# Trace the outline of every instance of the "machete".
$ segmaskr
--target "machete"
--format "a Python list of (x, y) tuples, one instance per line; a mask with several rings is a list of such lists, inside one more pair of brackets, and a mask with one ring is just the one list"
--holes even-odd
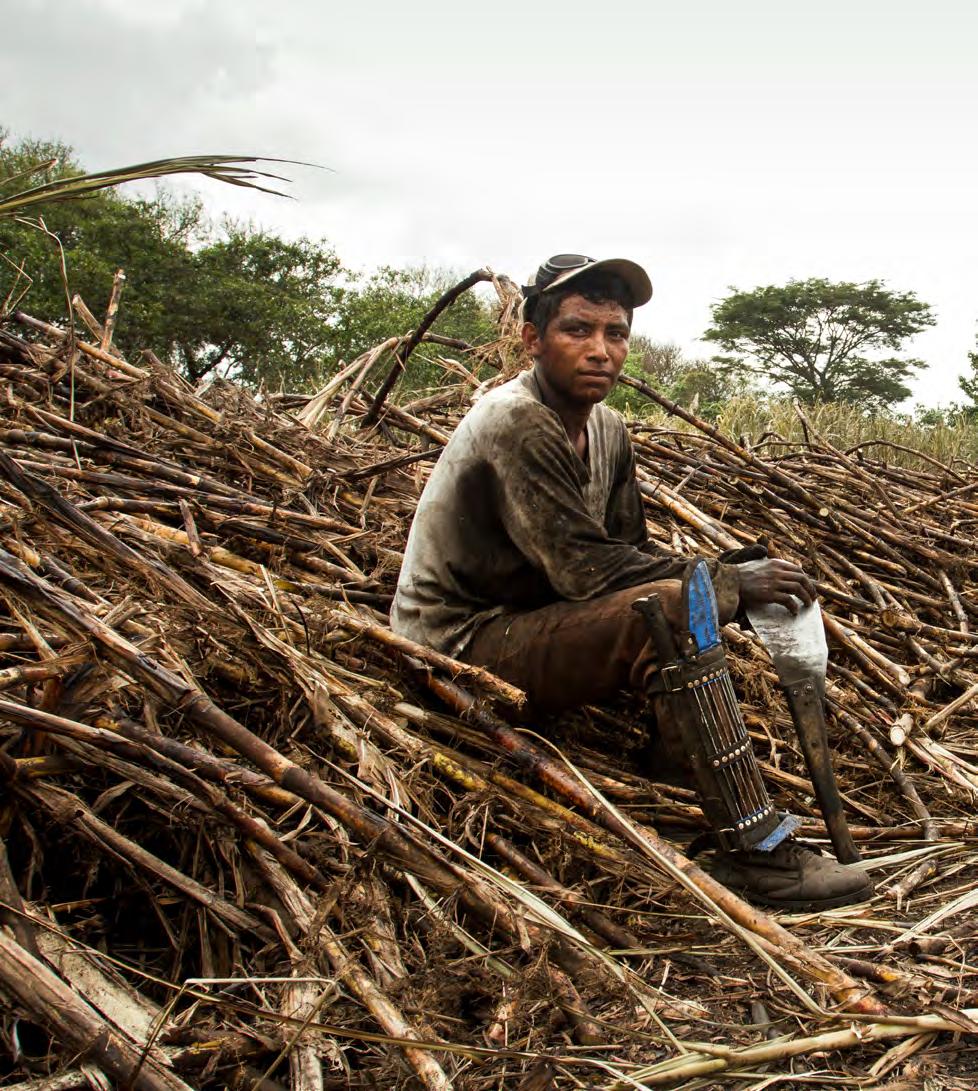
[(828, 654), (820, 608), (817, 602), (809, 606), (801, 605), (796, 615), (777, 603), (749, 609), (745, 612), (754, 630), (770, 654), (784, 692), (814, 789), (836, 856), (841, 863), (856, 863), (861, 859), (843, 815), (843, 805), (832, 767), (824, 713), (825, 683)]

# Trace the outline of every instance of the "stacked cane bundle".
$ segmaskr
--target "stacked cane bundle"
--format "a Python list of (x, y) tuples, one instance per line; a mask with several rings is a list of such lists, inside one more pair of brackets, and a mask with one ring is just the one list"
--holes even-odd
[[(911, 1055), (942, 1030), (970, 1030), (971, 873), (974, 867), (975, 724), (978, 474), (970, 464), (893, 466), (882, 449), (841, 452), (811, 429), (807, 445), (735, 443), (672, 405), (676, 427), (633, 426), (651, 534), (680, 552), (709, 554), (760, 538), (817, 573), (832, 646), (830, 724), (851, 826), (882, 890), (871, 905), (778, 922), (729, 895), (677, 849), (704, 828), (692, 794), (643, 777), (641, 712), (629, 705), (587, 710), (558, 723), (513, 726), (522, 695), (500, 680), (395, 637), (385, 623), (404, 538), (424, 478), (479, 379), (472, 360), (452, 368), (459, 378), (423, 401), (399, 406), (366, 397), (364, 380), (382, 354), (360, 360), (303, 407), (218, 383), (196, 393), (150, 354), (138, 364), (19, 314), (0, 335), (4, 414), (0, 427), (0, 838), (0, 992), (6, 1001), (0, 1080), (7, 1087), (496, 1087), (657, 1086), (734, 1070), (786, 1072), (792, 1056), (835, 1050), (829, 1066), (860, 1075), (913, 1066), (953, 1075), (954, 1053)], [(778, 803), (806, 818), (809, 835), (824, 837), (767, 658), (750, 633), (727, 629), (749, 723)], [(410, 341), (387, 343), (403, 365)]]

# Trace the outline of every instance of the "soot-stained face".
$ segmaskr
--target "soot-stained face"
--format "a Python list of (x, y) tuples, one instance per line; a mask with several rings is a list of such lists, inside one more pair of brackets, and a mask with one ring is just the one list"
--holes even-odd
[(567, 407), (585, 407), (603, 401), (612, 390), (624, 364), (629, 344), (628, 312), (619, 304), (611, 301), (593, 302), (580, 295), (570, 295), (562, 301), (557, 314), (548, 324), (542, 337), (531, 322), (523, 327), (523, 344), (536, 363), (538, 373), (547, 395)]

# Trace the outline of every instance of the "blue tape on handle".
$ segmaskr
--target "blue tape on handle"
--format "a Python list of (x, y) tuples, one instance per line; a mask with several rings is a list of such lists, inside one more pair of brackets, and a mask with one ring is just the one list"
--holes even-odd
[(699, 561), (693, 570), (688, 583), (688, 594), (689, 630), (695, 641), (700, 654), (720, 644), (720, 633), (717, 606), (713, 585), (705, 561)]

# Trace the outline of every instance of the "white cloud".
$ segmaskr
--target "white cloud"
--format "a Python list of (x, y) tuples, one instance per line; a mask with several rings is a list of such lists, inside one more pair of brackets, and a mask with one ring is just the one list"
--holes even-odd
[(469, 270), (486, 263), (520, 278), (549, 253), (566, 250), (628, 255), (647, 263), (656, 285), (656, 300), (638, 317), (638, 328), (695, 349), (713, 302), (727, 289), (814, 275), (854, 281), (878, 277), (935, 305), (940, 324), (911, 347), (933, 365), (919, 388), (922, 401), (948, 400), (974, 341), (978, 291), (972, 257), (976, 235), (974, 121), (978, 84), (971, 54), (978, 15), (952, 0), (912, 5), (903, 0), (797, 5), (765, 0), (583, 4), (502, 0), (491, 6), (437, 0), (361, 3), (117, 0), (29, 0), (20, 6), (16, 32), (0, 41), (8, 125), (18, 134), (62, 137), (93, 167), (194, 151), (241, 151), (308, 160), (334, 168), (330, 173), (291, 167), (296, 203), (205, 186), (210, 208), (256, 219), (287, 233), (327, 236), (354, 266), (421, 261)]

